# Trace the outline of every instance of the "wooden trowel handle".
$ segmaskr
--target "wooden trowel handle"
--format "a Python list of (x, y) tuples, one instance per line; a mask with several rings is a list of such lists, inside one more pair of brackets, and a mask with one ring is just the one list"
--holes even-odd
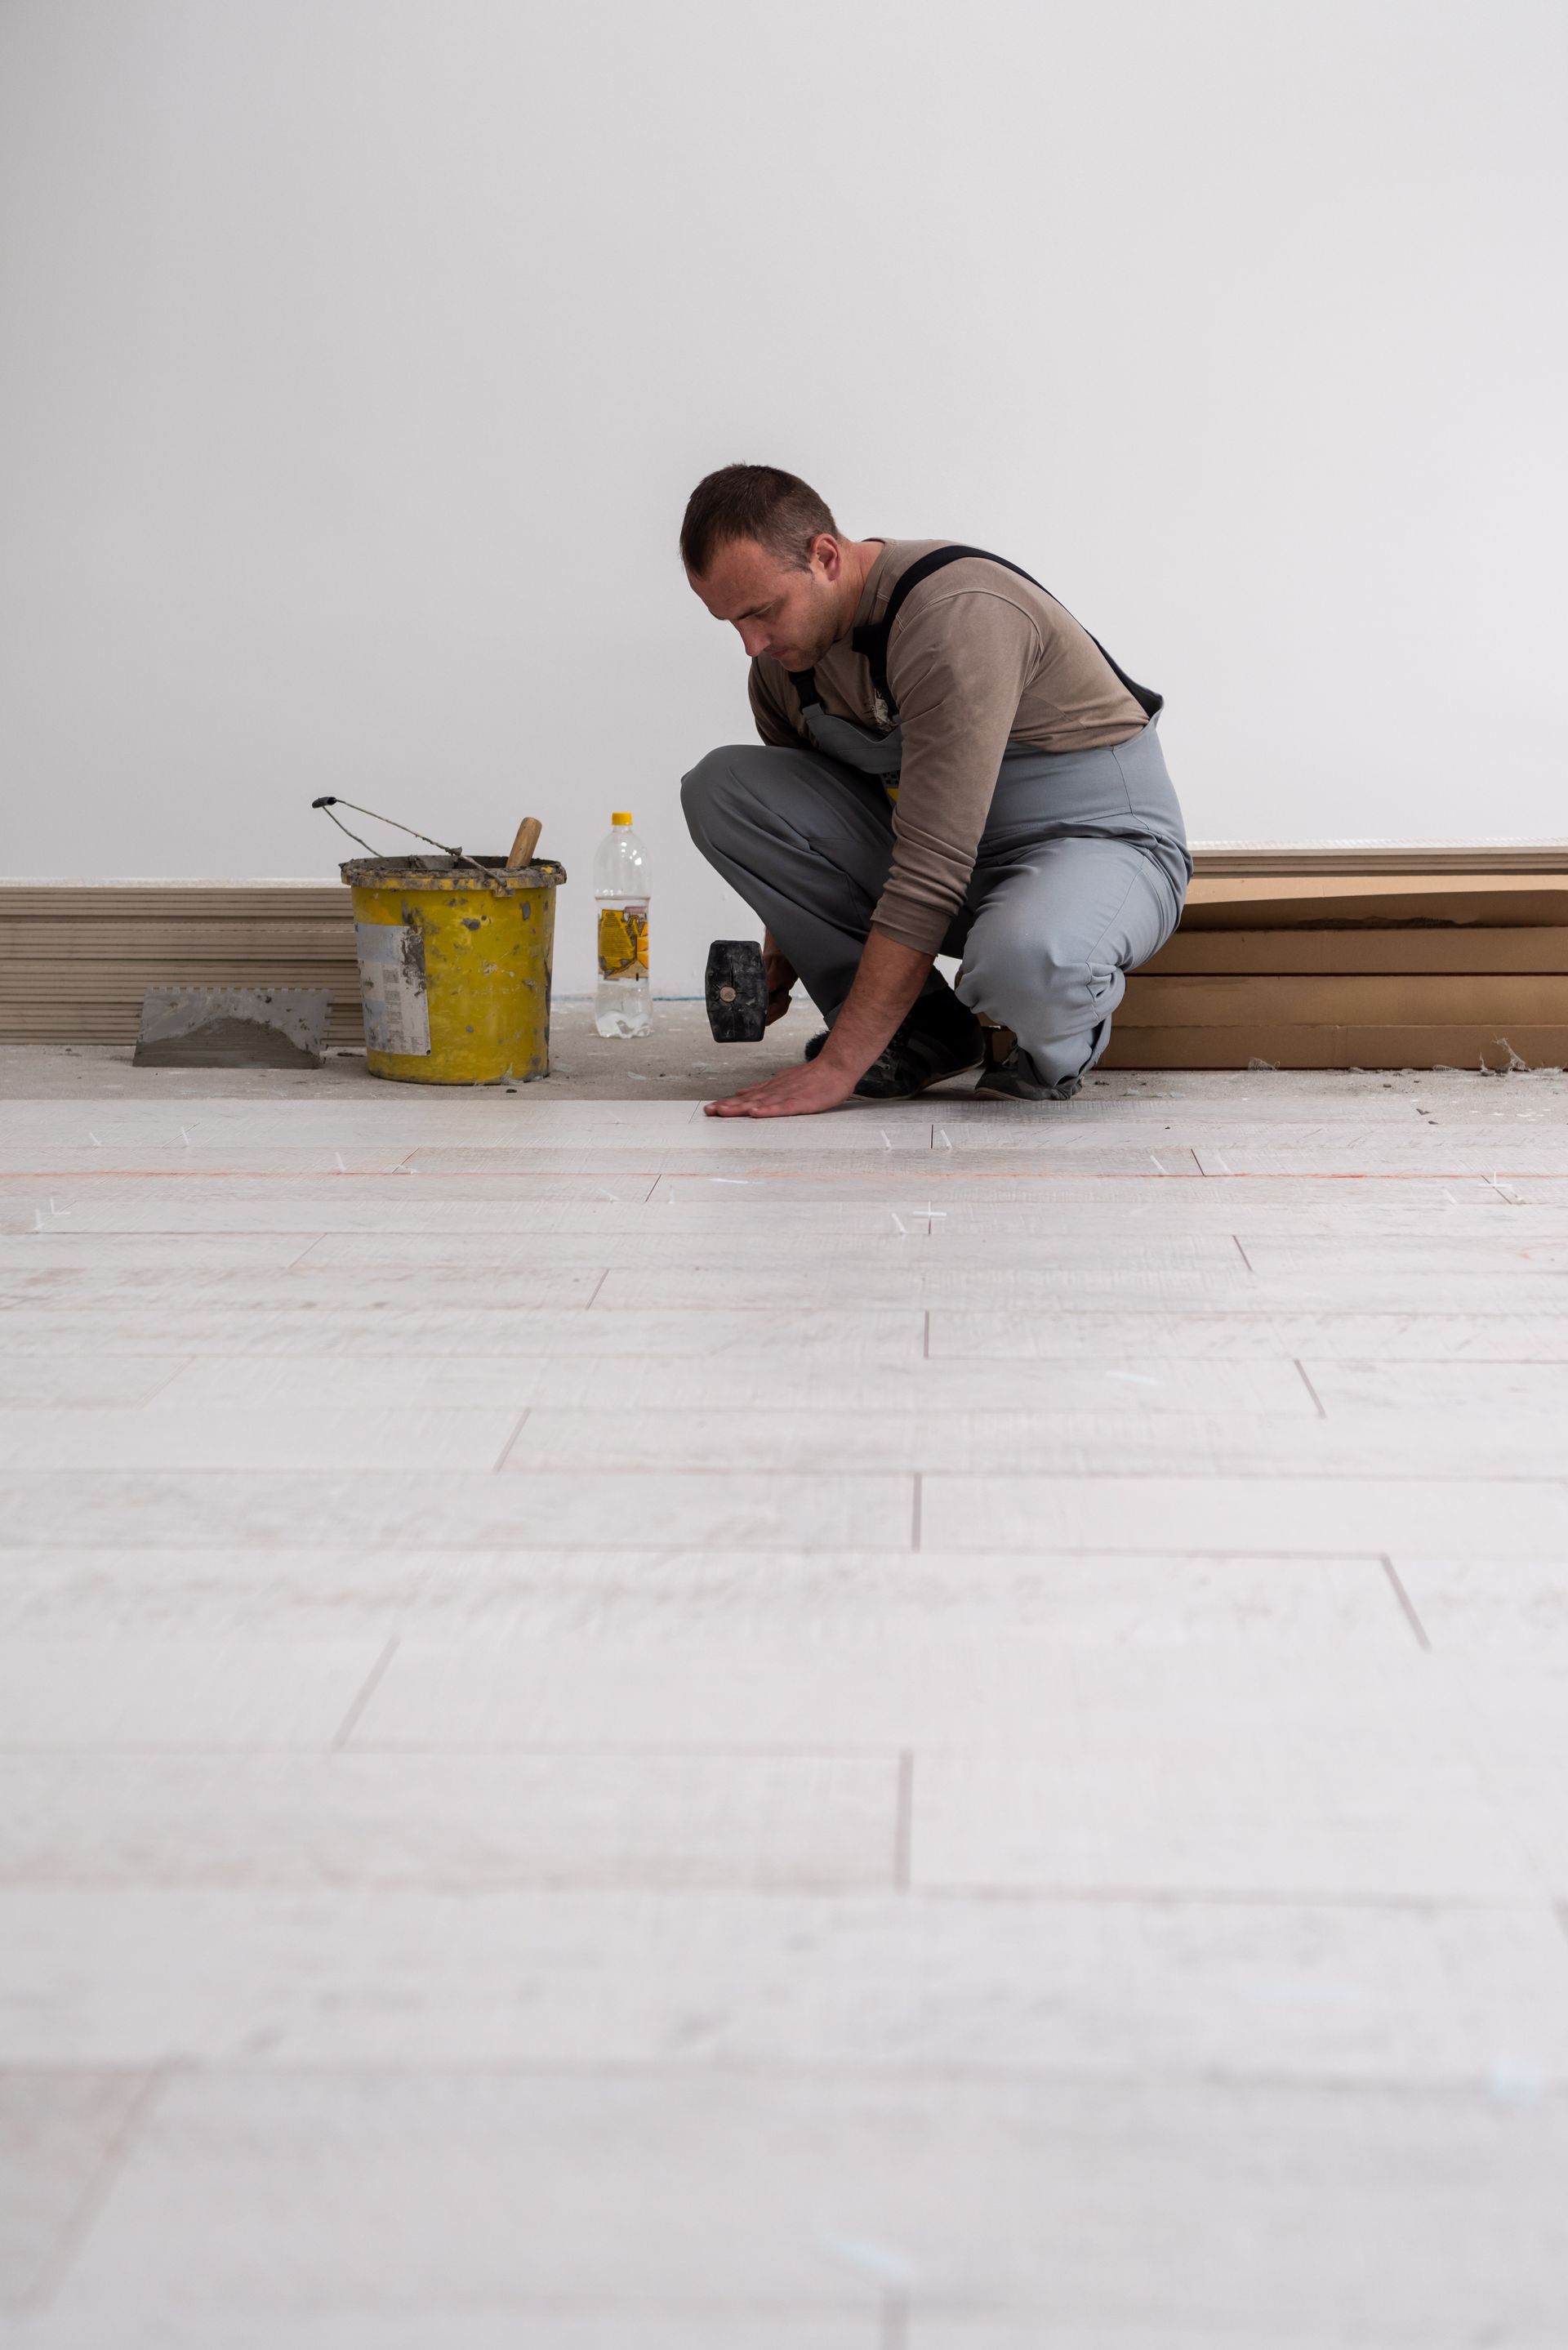
[(519, 827), (507, 860), (507, 869), (522, 868), (532, 862), (542, 830), (541, 819), (528, 817), (524, 820)]

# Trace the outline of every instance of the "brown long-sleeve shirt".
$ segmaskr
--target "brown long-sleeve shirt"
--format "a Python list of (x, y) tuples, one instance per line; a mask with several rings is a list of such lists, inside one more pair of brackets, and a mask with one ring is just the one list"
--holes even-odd
[[(1122, 743), (1141, 730), (1147, 719), (1085, 630), (1049, 593), (993, 562), (965, 556), (914, 587), (889, 632), (887, 674), (903, 732), (892, 868), (873, 918), (878, 930), (909, 948), (935, 953), (969, 885), (1004, 749), (1010, 743), (1054, 754)], [(845, 633), (815, 664), (815, 680), (825, 711), (880, 733), (868, 665)], [(748, 689), (763, 742), (792, 749), (808, 739), (787, 671), (765, 654), (752, 662)], [(920, 556), (951, 542), (887, 540), (867, 577), (852, 625), (868, 624), (881, 615), (899, 575)]]

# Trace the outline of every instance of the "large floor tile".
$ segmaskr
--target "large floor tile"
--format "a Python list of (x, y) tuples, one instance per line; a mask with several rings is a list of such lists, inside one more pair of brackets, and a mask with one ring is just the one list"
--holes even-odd
[(9, 1353), (0, 1355), (0, 1414), (18, 1409), (37, 1411), (64, 1408), (128, 1408), (141, 1405), (176, 1380), (187, 1359), (176, 1353), (151, 1351), (143, 1357), (33, 1357)]
[[(591, 1417), (601, 1430), (620, 1429), (645, 1408), (665, 1419), (715, 1409), (792, 1409), (833, 1417), (841, 1427), (863, 1414), (990, 1415), (1075, 1411), (1124, 1417), (1155, 1413), (1316, 1417), (1314, 1396), (1292, 1360), (1173, 1362), (1157, 1356), (997, 1363), (978, 1358), (878, 1364), (871, 1388), (864, 1369), (770, 1347), (753, 1354), (672, 1358), (667, 1353), (631, 1357), (643, 1367), (638, 1388), (606, 1411), (603, 1372), (593, 1357), (405, 1352), (396, 1375), (401, 1405), (448, 1409), (535, 1405)], [(80, 1398), (68, 1394), (78, 1357), (46, 1366), (61, 1377), (36, 1399), (17, 1392), (12, 1401), (49, 1401), (54, 1383), (68, 1391), (55, 1400), (138, 1401), (138, 1373), (151, 1394), (163, 1385), (170, 1407), (198, 1398), (205, 1405), (355, 1410), (380, 1403), (389, 1375), (383, 1355), (323, 1353), (319, 1357), (264, 1356), (182, 1357), (163, 1362), (113, 1357), (83, 1365)], [(113, 1393), (122, 1359), (132, 1372), (129, 1398)], [(36, 1367), (32, 1357), (13, 1364), (19, 1390)]]
[(597, 2071), (859, 2072), (1070, 2077), (1450, 2085), (1501, 2094), (1568, 2086), (1568, 1956), (1549, 1904), (1437, 1904), (764, 1892), (406, 1890), (358, 1887), (337, 1890), (45, 1887), (0, 1891), (0, 2063), (297, 2066), (441, 2064)]
[(517, 1425), (518, 1410), (508, 1404), (445, 1413), (408, 1407), (389, 1394), (380, 1407), (290, 1406), (282, 1402), (265, 1408), (208, 1403), (190, 1383), (141, 1409), (77, 1406), (54, 1409), (0, 1409), (0, 1471), (43, 1472), (171, 1470), (299, 1471), (399, 1470), (414, 1459), (431, 1475), (487, 1472), (493, 1468)]
[(929, 1316), (929, 1348), (930, 1357), (1072, 1358), (1089, 1351), (1104, 1355), (1119, 1347), (1134, 1355), (1156, 1352), (1189, 1359), (1214, 1357), (1241, 1361), (1260, 1357), (1403, 1362), (1568, 1362), (1568, 1320), (1560, 1314), (1505, 1311), (1459, 1314), (1442, 1310), (1447, 1293), (1428, 1284), (1421, 1301), (1407, 1310), (1366, 1311), (1364, 1300), (1346, 1300), (1341, 1311), (1266, 1309), (1251, 1293), (1234, 1308), (1218, 1312), (1209, 1301), (1186, 1314), (1074, 1308), (1055, 1313), (935, 1309)]
[[(1071, 2319), (1061, 2322), (1047, 2304), (1021, 2315), (1001, 2316), (984, 2313), (917, 2309), (903, 2320), (898, 2350), (1241, 2350), (1252, 2340), (1244, 2316), (1239, 2331), (1222, 2316), (1192, 2325), (1155, 2310), (1139, 2322), (1082, 2324)], [(1332, 2318), (1302, 2331), (1287, 2314), (1268, 2330), (1269, 2350), (1360, 2350), (1370, 2341), (1380, 2350), (1417, 2350), (1414, 2343), (1380, 2326), (1374, 2334), (1346, 2331)], [(1475, 2336), (1470, 2318), (1459, 2313), (1445, 2320), (1423, 2318), (1418, 2350), (1473, 2350)], [(1549, 2333), (1514, 2333), (1516, 2350), (1554, 2350)]]
[(973, 1551), (627, 1549), (522, 1550), (274, 1544), (243, 1548), (223, 1539), (186, 1548), (57, 1545), (0, 1548), (0, 1625), (7, 1634), (76, 1638), (119, 1635), (227, 1638), (237, 1633), (278, 1641), (417, 1632), (537, 1638), (590, 1629), (624, 1635), (763, 1627), (855, 1638), (954, 1637), (1037, 1628), (1062, 1641), (1125, 1644), (1330, 1645), (1346, 1653), (1384, 1652), (1413, 1637), (1395, 1586), (1379, 1558)]
[(1339, 1703), (1324, 1692), (1323, 1675), (1296, 1703), (1277, 1674), (1250, 1704), (1237, 1675), (1189, 1674), (1161, 1706), (1131, 1677), (1101, 1682), (1040, 1728), (1032, 1752), (920, 1752), (914, 1761), (909, 1792), (910, 1880), (920, 1887), (1443, 1899), (1522, 1898), (1553, 1890), (1511, 1780), (1501, 1772), (1490, 1780), (1470, 1752), (1459, 1714), (1436, 1706), (1382, 1704), (1368, 1688)]
[(1538, 1232), (1527, 1237), (1517, 1222), (1506, 1213), (1490, 1222), (1484, 1233), (1450, 1234), (1434, 1229), (1419, 1234), (1336, 1235), (1320, 1238), (1280, 1238), (1248, 1235), (1243, 1225), (1239, 1237), (1251, 1265), (1259, 1277), (1317, 1274), (1335, 1278), (1349, 1271), (1381, 1275), (1399, 1270), (1443, 1279), (1480, 1273), (1506, 1284), (1542, 1274), (1561, 1274), (1568, 1269), (1568, 1239), (1560, 1233), (1546, 1238)]
[(21, 1275), (35, 1280), (136, 1272), (150, 1274), (291, 1267), (316, 1241), (310, 1232), (249, 1232), (231, 1226), (225, 1231), (204, 1232), (75, 1232), (45, 1211), (31, 1232), (0, 1232), (0, 1274), (13, 1286)]
[[(358, 1235), (512, 1237), (579, 1235), (609, 1238), (663, 1228), (642, 1201), (649, 1179), (640, 1178), (624, 1199), (600, 1178), (499, 1183), (473, 1178), (421, 1178), (413, 1183), (394, 1169), (375, 1176), (350, 1172), (267, 1176), (145, 1176), (132, 1180), (66, 1178), (50, 1195), (74, 1232), (185, 1232), (233, 1231), (238, 1222), (256, 1232), (298, 1232), (313, 1239)], [(32, 1231), (38, 1186), (0, 1178), (0, 1229)]]
[[(146, 1266), (58, 1267), (35, 1274), (0, 1269), (0, 1299), (11, 1305), (99, 1313), (117, 1310), (154, 1315), (192, 1305), (214, 1306), (229, 1315), (231, 1325), (254, 1312), (303, 1305), (321, 1318), (336, 1308), (366, 1313), (399, 1307), (476, 1305), (518, 1312), (587, 1307), (603, 1277), (601, 1266), (477, 1263), (463, 1274), (446, 1266), (397, 1261), (401, 1240), (393, 1235), (378, 1263), (358, 1268), (326, 1264), (307, 1273), (304, 1262), (282, 1268)], [(317, 1244), (297, 1233), (290, 1237), (309, 1255)], [(179, 1235), (168, 1235), (171, 1247), (178, 1245)]]
[(11, 1635), (0, 1649), (0, 1749), (211, 1747), (327, 1747), (347, 1718), (377, 1664), (381, 1645), (372, 1638), (351, 1641), (201, 1641), (184, 1638), (130, 1639), (105, 1632), (94, 1639), (52, 1640)]
[(1128, 1251), (1124, 1258), (1108, 1250), (1080, 1264), (1032, 1269), (1002, 1263), (947, 1267), (919, 1260), (852, 1267), (805, 1261), (780, 1266), (667, 1268), (646, 1273), (610, 1268), (594, 1301), (595, 1311), (646, 1311), (686, 1305), (718, 1308), (828, 1306), (836, 1303), (886, 1309), (904, 1305), (953, 1311), (1013, 1306), (1017, 1310), (1085, 1298), (1113, 1305), (1125, 1297), (1167, 1306), (1178, 1301), (1245, 1301), (1251, 1279), (1240, 1260), (1167, 1265), (1147, 1260), (1157, 1253)]
[(767, 2314), (717, 2313), (687, 2305), (679, 2310), (588, 2314), (568, 2308), (531, 2306), (522, 2315), (515, 2306), (477, 2308), (460, 2293), (448, 2303), (409, 2314), (387, 2307), (320, 2314), (285, 2307), (271, 2314), (161, 2308), (151, 2314), (123, 2306), (76, 2314), (57, 2311), (12, 2337), (0, 2318), (0, 2350), (429, 2350), (438, 2343), (441, 2350), (887, 2350), (888, 2332), (877, 2311), (825, 2315), (816, 2307), (776, 2308)]
[(998, 1474), (985, 1478), (933, 1476), (923, 1479), (922, 1538), (942, 1548), (967, 1541), (981, 1547), (1032, 1549), (1047, 1529), (1053, 1541), (1074, 1547), (1269, 1550), (1451, 1551), (1532, 1557), (1568, 1547), (1568, 1483), (1542, 1477), (1515, 1480), (1503, 1491), (1480, 1480), (1147, 1475), (1126, 1479)]
[(572, 1473), (489, 1476), (457, 1468), (432, 1479), (380, 1472), (285, 1474), (253, 1471), (81, 1472), (67, 1483), (46, 1472), (0, 1472), (0, 1545), (114, 1541), (131, 1524), (150, 1546), (243, 1543), (332, 1546), (359, 1540), (389, 1547), (632, 1548), (912, 1547), (914, 1516), (913, 1480), (895, 1475), (826, 1476), (688, 1472), (586, 1479)]
[[(164, 1410), (185, 1412), (194, 1406), (204, 1412), (244, 1410), (265, 1415), (316, 1413), (333, 1425), (383, 1409), (395, 1380), (399, 1416), (418, 1415), (421, 1433), (440, 1441), (435, 1415), (459, 1416), (465, 1425), (500, 1413), (511, 1433), (523, 1409), (555, 1393), (562, 1375), (584, 1368), (569, 1359), (563, 1365), (522, 1356), (444, 1354), (401, 1358), (393, 1372), (385, 1355), (358, 1354), (185, 1357), (160, 1398)], [(592, 1366), (586, 1367), (583, 1387), (592, 1392)]]
[(1080, 1409), (964, 1409), (942, 1400), (935, 1379), (924, 1405), (887, 1409), (879, 1394), (858, 1411), (797, 1406), (778, 1392), (770, 1408), (659, 1409), (631, 1407), (610, 1416), (599, 1405), (564, 1410), (543, 1399), (531, 1409), (526, 1430), (506, 1452), (507, 1470), (643, 1471), (656, 1468), (722, 1470), (740, 1458), (753, 1468), (831, 1474), (869, 1470), (948, 1476), (1002, 1473), (1211, 1477), (1555, 1479), (1563, 1464), (1562, 1421), (1547, 1414), (1515, 1415), (1490, 1423), (1455, 1409), (1424, 1414), (1318, 1417), (1312, 1388), (1297, 1376), (1301, 1409), (1261, 1423), (1256, 1415), (1202, 1411), (1134, 1414), (1124, 1397), (1100, 1409), (1096, 1380)]
[(620, 1636), (600, 1618), (574, 1634), (441, 1639), (406, 1636), (355, 1723), (355, 1745), (763, 1750), (1042, 1752), (1059, 1762), (1066, 1740), (1089, 1739), (1076, 1760), (1115, 1772), (1118, 1740), (1130, 1731), (1126, 1794), (1136, 1800), (1140, 1775), (1164, 1740), (1177, 1749), (1211, 1721), (1238, 1722), (1241, 1734), (1308, 1753), (1336, 1714), (1359, 1731), (1386, 1721), (1389, 1746), (1442, 1744), (1449, 1708), (1390, 1594), (1378, 1593), (1380, 1638), (1360, 1646), (1195, 1649), (1179, 1665), (1155, 1647), (1064, 1642), (1054, 1630), (995, 1622), (985, 1633), (933, 1623), (904, 1633), (894, 1618), (879, 1626), (691, 1627), (672, 1622), (660, 1632)]
[(1457, 1360), (1305, 1360), (1302, 1367), (1328, 1415), (1464, 1412), (1476, 1429), (1512, 1424), (1521, 1419), (1540, 1419), (1561, 1430), (1568, 1421), (1568, 1361), (1521, 1359), (1496, 1361), (1466, 1357)]
[(359, 1546), (239, 1546), (221, 1536), (209, 1544), (172, 1548), (121, 1544), (0, 1547), (0, 1632), (6, 1639), (119, 1640), (146, 1638), (228, 1641), (236, 1636), (292, 1643), (369, 1634), (381, 1642), (405, 1620), (463, 1623), (507, 1617), (535, 1587), (525, 1559), (520, 1575), (517, 1555), (412, 1551), (391, 1553)]
[(1238, 2340), (1268, 2341), (1282, 2306), (1302, 2332), (1414, 2346), (1464, 2321), (1480, 2340), (1568, 2326), (1568, 2283), (1559, 2252), (1568, 2101), (1445, 2091), (1319, 2091), (1253, 2085), (633, 2080), (423, 2072), (407, 2076), (216, 2074), (176, 2077), (140, 2136), (71, 2278), (67, 2314), (138, 2307), (178, 2314), (366, 2310), (427, 2318), (461, 2295), (472, 2305), (650, 2304), (744, 2313), (791, 2303), (854, 2313), (895, 2292), (916, 2306), (1048, 2311), (1056, 2324), (1228, 2325)]
[(1199, 1139), (1193, 1149), (1205, 1175), (1346, 1177), (1360, 1180), (1381, 1173), (1398, 1174), (1418, 1169), (1432, 1179), (1475, 1175), (1500, 1180), (1568, 1174), (1568, 1151), (1559, 1133), (1548, 1140), (1540, 1130), (1492, 1135), (1484, 1130), (1457, 1128), (1432, 1134), (1369, 1136), (1351, 1129), (1341, 1139), (1321, 1133), (1309, 1139), (1280, 1128), (1268, 1134)]
[(240, 1131), (209, 1148), (181, 1141), (177, 1129), (126, 1128), (122, 1120), (98, 1121), (89, 1127), (74, 1118), (67, 1127), (44, 1131), (26, 1118), (27, 1106), (6, 1103), (4, 1143), (0, 1145), (0, 1184), (9, 1195), (27, 1197), (47, 1210), (51, 1196), (63, 1199), (73, 1182), (119, 1187), (156, 1178), (168, 1182), (249, 1181), (262, 1178), (297, 1179), (340, 1174), (396, 1174), (408, 1155), (406, 1147), (358, 1145), (350, 1155), (318, 1143), (281, 1144), (276, 1138), (289, 1131), (289, 1120), (274, 1111), (254, 1133)]
[(354, 1354), (400, 1360), (422, 1356), (564, 1357), (614, 1365), (631, 1356), (674, 1360), (726, 1360), (826, 1363), (836, 1368), (911, 1363), (923, 1358), (926, 1327), (921, 1310), (682, 1311), (596, 1315), (579, 1309), (521, 1309), (506, 1302), (504, 1275), (474, 1285), (474, 1294), (457, 1302), (433, 1275), (438, 1286), (421, 1295), (389, 1290), (378, 1299), (349, 1295), (327, 1301), (313, 1284), (294, 1302), (254, 1304), (242, 1311), (220, 1298), (183, 1304), (122, 1296), (97, 1305), (14, 1305), (4, 1316), (8, 1347), (19, 1356), (53, 1357), (142, 1356), (152, 1350), (201, 1357)]
[(264, 1753), (166, 1755), (121, 1753), (0, 1756), (0, 1884), (14, 1886), (441, 1887), (456, 1889), (537, 1885), (872, 1887), (890, 1882), (896, 1863), (898, 1788), (892, 1757), (598, 1754), (334, 1754), (317, 1759)]

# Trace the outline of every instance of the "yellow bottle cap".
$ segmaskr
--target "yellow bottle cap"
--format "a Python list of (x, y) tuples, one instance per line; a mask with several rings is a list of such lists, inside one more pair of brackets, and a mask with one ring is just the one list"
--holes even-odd
[(621, 826), (631, 827), (633, 820), (632, 815), (628, 812), (617, 812), (612, 815), (612, 825), (618, 827)]

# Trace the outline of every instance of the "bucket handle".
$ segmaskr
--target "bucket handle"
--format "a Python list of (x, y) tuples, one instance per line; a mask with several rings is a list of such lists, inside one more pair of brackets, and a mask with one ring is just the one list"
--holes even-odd
[(489, 884), (493, 884), (494, 873), (458, 847), (448, 846), (395, 820), (335, 795), (322, 795), (312, 802), (313, 809), (323, 810), (346, 836), (366, 849), (375, 858), (379, 853), (372, 845), (366, 842), (331, 812), (336, 806), (343, 806), (438, 848), (455, 861), (470, 865)]

